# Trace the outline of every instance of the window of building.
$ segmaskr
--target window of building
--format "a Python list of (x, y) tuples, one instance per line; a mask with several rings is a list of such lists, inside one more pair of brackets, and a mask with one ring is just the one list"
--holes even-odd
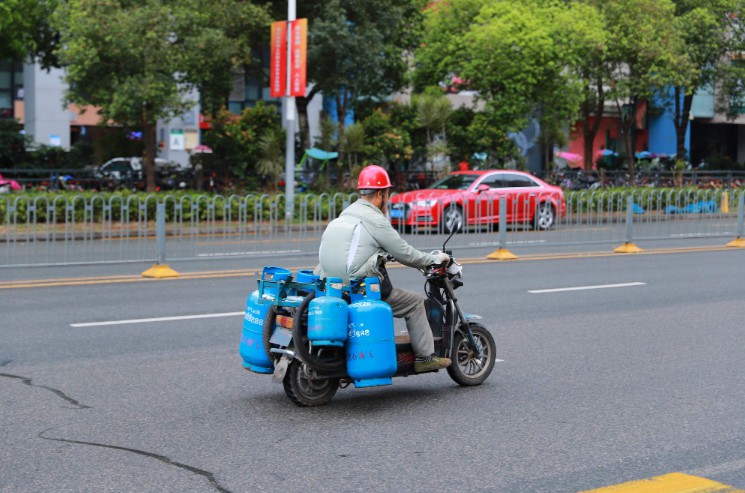
[(252, 58), (254, 62), (250, 65), (245, 67), (244, 72), (243, 79), (239, 81), (234, 81), (233, 88), (234, 89), (228, 102), (228, 109), (233, 113), (239, 114), (246, 108), (255, 106), (258, 101), (263, 101), (268, 104), (280, 105), (280, 98), (271, 98), (269, 84), (270, 62), (270, 51), (268, 47), (262, 50), (257, 50), (252, 53)]
[(23, 81), (22, 64), (14, 63), (7, 61), (0, 61), (0, 118), (14, 118), (14, 101), (17, 99), (22, 99), (23, 93)]
[[(741, 97), (733, 97), (730, 101), (730, 106), (733, 113), (741, 114), (745, 114), (745, 98)], [(739, 56), (732, 59), (731, 64), (738, 69), (741, 70), (745, 67), (745, 60)], [(742, 94), (743, 90), (742, 83), (738, 82), (737, 92)]]

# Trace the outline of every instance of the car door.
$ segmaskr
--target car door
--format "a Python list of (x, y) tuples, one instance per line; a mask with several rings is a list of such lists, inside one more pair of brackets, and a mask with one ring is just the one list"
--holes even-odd
[(510, 222), (522, 222), (529, 221), (533, 214), (541, 188), (539, 184), (527, 175), (514, 173), (510, 173), (505, 176), (506, 188), (508, 194), (509, 212), (511, 215)]
[[(482, 223), (497, 222), (499, 218), (499, 198), (505, 185), (502, 173), (493, 173), (483, 177), (474, 187), (474, 209), (477, 222)], [(489, 190), (479, 191), (479, 187), (483, 185), (489, 186)]]

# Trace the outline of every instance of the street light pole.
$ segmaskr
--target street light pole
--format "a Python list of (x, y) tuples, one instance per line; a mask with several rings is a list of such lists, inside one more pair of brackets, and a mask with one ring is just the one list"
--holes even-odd
[[(287, 56), (287, 95), (285, 99), (286, 144), (285, 169), (285, 222), (286, 228), (290, 227), (294, 216), (295, 162), (295, 151), (294, 147), (295, 143), (295, 97), (289, 96), (291, 88), (291, 69), (290, 65), (292, 45), (291, 38), (293, 31), (288, 31)], [(292, 20), (296, 20), (296, 0), (288, 0), (288, 28)]]

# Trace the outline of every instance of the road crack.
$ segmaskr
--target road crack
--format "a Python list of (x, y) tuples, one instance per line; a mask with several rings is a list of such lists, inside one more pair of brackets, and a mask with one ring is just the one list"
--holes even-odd
[(46, 440), (105, 448), (129, 452), (158, 460), (168, 465), (171, 465), (204, 477), (208, 480), (211, 485), (218, 491), (222, 493), (233, 493), (219, 484), (213, 473), (185, 464), (177, 462), (165, 456), (141, 450), (125, 447), (100, 443), (48, 437), (43, 435), (51, 429), (46, 429), (39, 433), (38, 437)]
[(34, 384), (32, 379), (30, 378), (17, 375), (4, 373), (0, 373), (0, 377), (11, 378), (21, 380), (25, 384), (32, 387), (36, 387), (44, 389), (49, 391), (80, 409), (90, 409), (93, 407), (86, 405), (82, 404), (78, 401), (68, 396), (60, 390), (46, 386), (37, 384)]

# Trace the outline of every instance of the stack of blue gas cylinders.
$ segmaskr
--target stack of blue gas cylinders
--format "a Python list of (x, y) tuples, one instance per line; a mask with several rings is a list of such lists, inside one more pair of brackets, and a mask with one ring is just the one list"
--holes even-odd
[[(314, 347), (345, 347), (347, 373), (357, 387), (366, 387), (390, 385), (397, 370), (395, 339), (392, 311), (389, 305), (381, 300), (379, 279), (373, 277), (364, 279), (364, 282), (354, 282), (352, 286), (344, 285), (341, 278), (327, 278), (324, 285), (312, 271), (300, 270), (292, 281), (287, 282), (292, 274), (288, 269), (270, 266), (263, 269), (258, 289), (250, 294), (247, 301), (240, 345), (240, 352), (246, 368), (257, 373), (272, 373), (274, 369), (272, 362), (266, 353), (263, 343), (263, 333), (264, 319), (271, 306), (298, 306), (304, 295), (311, 290), (315, 291), (315, 296), (308, 306), (308, 339)], [(343, 298), (346, 291), (351, 304)]]

